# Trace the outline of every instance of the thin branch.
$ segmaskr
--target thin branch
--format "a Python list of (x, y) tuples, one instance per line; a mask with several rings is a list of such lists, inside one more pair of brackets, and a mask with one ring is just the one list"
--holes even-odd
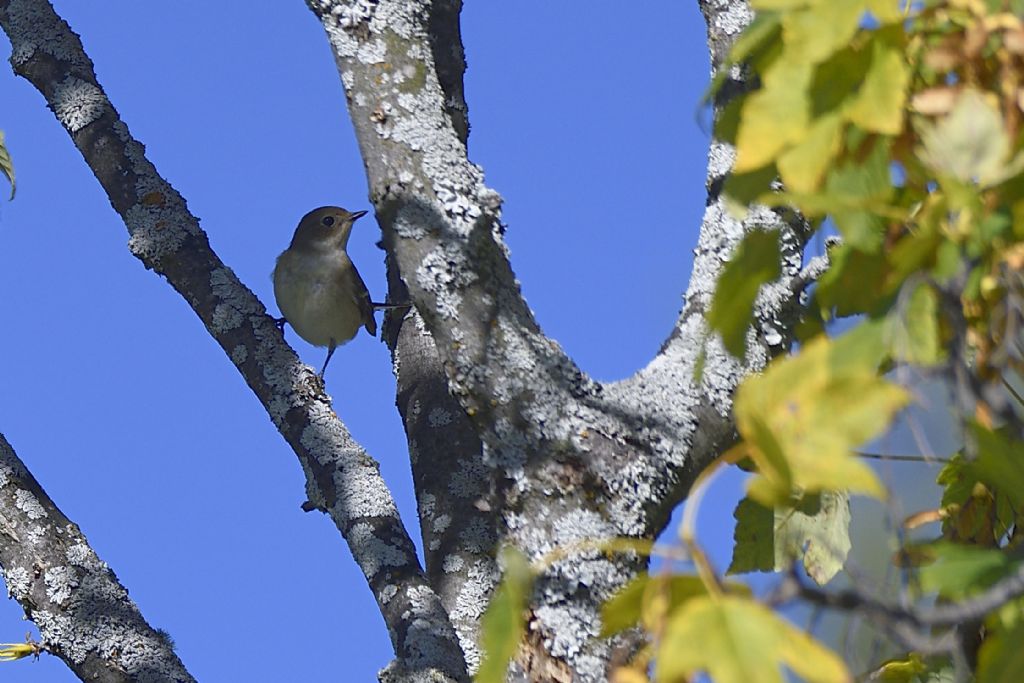
[(149, 626), (109, 566), (98, 557), (78, 527), (61, 512), (23, 464), (7, 440), (0, 433), (0, 565), (9, 595), (18, 601), (27, 615), (39, 628), (44, 650), (62, 659), (81, 680), (108, 683), (139, 681), (194, 683), (165, 634)]
[(886, 461), (923, 463), (927, 464), (936, 463), (947, 463), (952, 460), (949, 458), (930, 456), (908, 455), (880, 454), (863, 452), (857, 452), (855, 456), (867, 459), (874, 459)]
[[(794, 573), (788, 576), (774, 597), (775, 601), (782, 602), (795, 598), (801, 598), (813, 604), (864, 616), (899, 640), (907, 648), (928, 655), (952, 653), (960, 646), (954, 629), (959, 625), (976, 621), (1009, 602), (1024, 595), (1024, 563), (1014, 573), (1000, 580), (982, 592), (961, 600), (930, 607), (906, 606), (888, 603), (869, 593), (856, 589), (833, 592), (823, 590), (805, 583)], [(937, 628), (952, 628), (937, 635), (929, 632)]]
[(452, 679), (465, 678), (465, 667), (453, 628), (443, 607), (423, 575), (413, 544), (400, 519), (394, 501), (379, 472), (379, 466), (351, 436), (335, 413), (314, 372), (298, 360), (260, 301), (217, 256), (179, 193), (157, 172), (108, 99), (79, 40), (46, 0), (0, 0), (0, 23), (11, 41), (13, 70), (38, 89), (89, 165), (130, 232), (129, 248), (145, 265), (162, 275), (183, 296), (228, 355), (295, 452), (305, 472), (310, 506), (327, 512), (343, 535), (376, 597), (401, 665), (411, 671), (437, 671)]

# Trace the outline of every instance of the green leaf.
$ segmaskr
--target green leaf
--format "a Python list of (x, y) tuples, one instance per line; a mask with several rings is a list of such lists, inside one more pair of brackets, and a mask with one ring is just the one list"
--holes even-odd
[(16, 191), (15, 174), (12, 161), (8, 150), (5, 143), (5, 137), (3, 131), (0, 131), (0, 171), (7, 179), (11, 185), (11, 190), (10, 199), (13, 200)]
[(836, 52), (816, 67), (809, 93), (812, 115), (819, 116), (828, 113), (842, 114), (863, 83), (870, 65), (870, 52), (862, 48), (858, 49), (849, 46)]
[(778, 570), (775, 563), (774, 515), (773, 509), (762, 505), (746, 496), (739, 501), (733, 513), (736, 523), (734, 531), (734, 544), (732, 560), (727, 572), (732, 574), (756, 571), (767, 572)]
[[(733, 65), (745, 62), (753, 63), (758, 68), (766, 67), (767, 63), (757, 64), (769, 52), (778, 53), (778, 38), (781, 32), (781, 15), (775, 12), (765, 11), (757, 13), (753, 20), (736, 40), (726, 60), (718, 69), (711, 83), (701, 99), (704, 104), (710, 102), (728, 79)], [(742, 98), (738, 98), (732, 101), (739, 103)]]
[(812, 683), (846, 683), (852, 680), (842, 661), (832, 652), (755, 601), (733, 596), (695, 597), (686, 603), (670, 617), (658, 650), (655, 681), (668, 683), (690, 678), (701, 672), (708, 674), (716, 683), (784, 683), (783, 666)]
[(990, 544), (1002, 537), (1013, 522), (1013, 513), (1004, 509), (1011, 507), (1004, 493), (992, 492), (980, 479), (974, 462), (968, 460), (958, 453), (941, 469), (937, 478), (937, 484), (943, 487), (941, 506), (950, 513), (943, 521), (942, 528), (945, 535), (962, 540), (984, 544)]
[(727, 177), (723, 189), (723, 194), (728, 212), (738, 220), (743, 220), (747, 214), (747, 207), (763, 194), (769, 191), (778, 173), (774, 163), (749, 172), (739, 173), (733, 172)]
[[(878, 366), (886, 352), (883, 344), (881, 323), (867, 321), (834, 341), (823, 338), (814, 339), (795, 356), (776, 359), (763, 374), (750, 377), (738, 389), (734, 409), (737, 427), (758, 466), (758, 476), (751, 483), (748, 493), (764, 505), (784, 503), (794, 489), (809, 492), (844, 489), (884, 498), (884, 490), (871, 468), (854, 456), (853, 449), (876, 436), (887, 428), (894, 414), (910, 400), (907, 392), (877, 375)], [(781, 456), (787, 463), (783, 469), (775, 462)]]
[(931, 286), (922, 283), (915, 287), (905, 303), (898, 302), (887, 318), (886, 335), (893, 358), (906, 363), (924, 366), (933, 365), (942, 361), (945, 355), (940, 336), (938, 298)]
[(720, 333), (725, 347), (733, 355), (742, 360), (746, 352), (746, 334), (751, 322), (755, 300), (762, 285), (778, 278), (781, 272), (779, 235), (777, 230), (766, 231), (754, 230), (746, 235), (737, 247), (731, 261), (723, 268), (707, 318), (710, 327)]
[(897, 660), (890, 660), (882, 664), (871, 676), (871, 680), (880, 683), (916, 683), (920, 680), (919, 675), (927, 672), (928, 668), (921, 656), (916, 653), (910, 653), (906, 658)]
[(754, 19), (737, 39), (730, 52), (729, 59), (732, 64), (744, 62), (752, 55), (760, 51), (767, 45), (775, 41), (781, 33), (781, 15), (774, 12), (765, 11), (757, 13)]
[(790, 566), (794, 560), (801, 559), (808, 575), (820, 585), (827, 583), (842, 569), (851, 546), (849, 536), (850, 511), (848, 493), (825, 491), (819, 495), (811, 494), (806, 496), (797, 507), (781, 506), (770, 509), (749, 498), (740, 501), (734, 513), (737, 521), (733, 559), (728, 571), (732, 573), (750, 571), (780, 571)]
[(919, 568), (918, 576), (921, 588), (926, 593), (935, 592), (946, 598), (958, 599), (982, 590), (1015, 571), (1019, 564), (1000, 549), (975, 546), (949, 542), (938, 542), (917, 548), (934, 561)]
[(825, 185), (826, 193), (847, 198), (845, 206), (855, 206), (859, 203), (864, 209), (848, 208), (831, 212), (837, 228), (844, 238), (844, 243), (870, 253), (878, 251), (881, 247), (885, 230), (885, 224), (882, 218), (868, 208), (872, 203), (884, 203), (892, 196), (892, 186), (889, 168), (889, 145), (880, 140), (875, 142), (864, 160), (851, 159), (835, 168), (828, 174)]
[(1020, 647), (1024, 639), (1024, 623), (1019, 623), (1008, 631), (999, 630), (985, 638), (979, 651), (979, 657), (977, 683), (1019, 683), (1024, 666), (1024, 648)]
[(870, 66), (856, 98), (847, 110), (847, 114), (852, 122), (863, 130), (894, 136), (902, 132), (906, 99), (906, 91), (911, 76), (906, 63), (906, 57), (900, 45), (893, 45), (880, 36), (872, 40), (872, 58)]
[(972, 432), (977, 445), (978, 455), (972, 466), (979, 479), (995, 492), (1006, 495), (1013, 506), (1019, 510), (1024, 506), (1024, 451), (1023, 444), (1013, 440), (1001, 433), (986, 429), (975, 424)]
[(826, 310), (835, 309), (835, 315), (841, 317), (870, 312), (881, 303), (881, 299), (884, 293), (884, 285), (889, 269), (885, 253), (868, 253), (855, 248), (847, 244), (841, 244), (830, 251), (831, 265), (819, 281), (817, 292), (817, 301)]
[(643, 617), (651, 608), (651, 603), (661, 598), (665, 598), (660, 607), (663, 610), (674, 610), (694, 596), (706, 595), (707, 591), (699, 577), (682, 575), (660, 576), (651, 577), (647, 572), (638, 576), (606, 602), (602, 607), (602, 624), (601, 637), (607, 637), (649, 621)]
[(963, 182), (979, 182), (983, 185), (1002, 176), (1011, 145), (999, 110), (985, 98), (984, 94), (972, 89), (965, 89), (959, 96), (951, 112), (936, 124), (922, 123), (920, 133), (923, 146), (920, 153), (921, 159), (940, 175), (947, 176)]
[(509, 663), (518, 650), (525, 630), (525, 610), (534, 579), (532, 571), (526, 558), (517, 550), (507, 546), (503, 553), (504, 572), (502, 581), (496, 590), (481, 621), (481, 645), (484, 652), (483, 660), (474, 679), (477, 683), (504, 683)]

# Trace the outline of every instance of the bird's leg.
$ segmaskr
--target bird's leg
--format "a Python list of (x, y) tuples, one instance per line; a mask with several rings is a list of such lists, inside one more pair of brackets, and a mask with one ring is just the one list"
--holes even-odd
[(325, 371), (328, 364), (336, 348), (335, 340), (331, 339), (328, 349), (327, 355), (323, 366), (318, 376), (323, 380)]
[(412, 307), (412, 303), (379, 303), (371, 302), (371, 306), (376, 310), (393, 310)]

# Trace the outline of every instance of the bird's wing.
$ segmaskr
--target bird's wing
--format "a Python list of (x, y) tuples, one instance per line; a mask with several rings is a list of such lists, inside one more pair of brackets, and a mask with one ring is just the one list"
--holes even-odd
[(348, 270), (351, 275), (353, 285), (350, 289), (355, 302), (358, 307), (363, 325), (372, 336), (376, 337), (377, 327), (373, 308), (368, 290), (357, 270), (353, 267)]

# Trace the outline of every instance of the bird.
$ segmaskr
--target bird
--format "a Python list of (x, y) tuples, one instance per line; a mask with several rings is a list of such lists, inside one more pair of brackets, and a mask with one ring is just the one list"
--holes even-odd
[(375, 308), (391, 308), (391, 304), (373, 304), (365, 284), (347, 253), (347, 245), (354, 222), (365, 215), (367, 211), (350, 212), (337, 206), (323, 206), (308, 212), (299, 222), (289, 246), (279, 255), (272, 275), (275, 299), (283, 317), (277, 321), (282, 325), (286, 320), (302, 339), (316, 346), (327, 347), (327, 355), (319, 375), (321, 379), (336, 348), (354, 338), (361, 327), (376, 338), (377, 326), (374, 316)]

